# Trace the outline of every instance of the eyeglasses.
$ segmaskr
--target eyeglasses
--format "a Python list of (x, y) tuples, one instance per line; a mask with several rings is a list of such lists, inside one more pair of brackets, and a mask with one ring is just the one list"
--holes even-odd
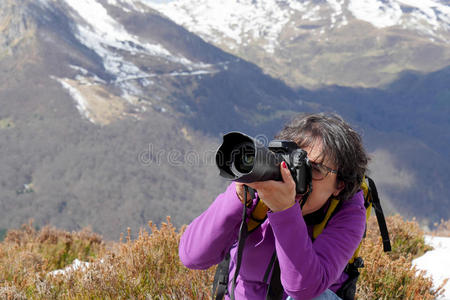
[(337, 170), (335, 170), (329, 167), (322, 164), (314, 163), (315, 162), (310, 162), (312, 173), (312, 179), (317, 180), (322, 180), (330, 173), (332, 173), (337, 174)]

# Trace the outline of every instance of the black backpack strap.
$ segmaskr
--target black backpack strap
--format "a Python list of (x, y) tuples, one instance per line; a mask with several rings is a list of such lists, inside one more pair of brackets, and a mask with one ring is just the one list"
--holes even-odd
[[(269, 276), (270, 272), (273, 268), (272, 274), (268, 289), (266, 296), (266, 300), (281, 300), (284, 294), (284, 289), (281, 282), (280, 273), (280, 269), (279, 262), (276, 256), (276, 253), (274, 253), (271, 261), (265, 274), (264, 282), (267, 282), (267, 277)], [(335, 208), (330, 215), (325, 224), (325, 228), (329, 221), (340, 209), (343, 201), (339, 201)], [(310, 218), (310, 220), (315, 220), (315, 223), (320, 223), (325, 219), (325, 215), (322, 211), (318, 220), (316, 216), (312, 217), (315, 219)], [(312, 242), (314, 242), (314, 238), (312, 236)]]
[(269, 276), (272, 270), (272, 273), (266, 295), (266, 300), (281, 300), (284, 292), (284, 290), (281, 283), (280, 276), (280, 269), (276, 253), (275, 251), (272, 256), (271, 260), (266, 270), (263, 280), (263, 282), (267, 282)]
[(345, 271), (349, 277), (339, 289), (336, 293), (341, 299), (346, 300), (354, 300), (356, 292), (357, 284), (358, 279), (360, 274), (359, 269), (360, 268), (364, 267), (364, 263), (362, 257), (357, 257), (353, 263), (347, 265)]
[(216, 271), (214, 278), (212, 292), (212, 300), (222, 300), (227, 291), (228, 283), (229, 270), (229, 266), (231, 258), (230, 254), (228, 252), (222, 262), (217, 266)]
[(266, 296), (266, 300), (281, 300), (283, 296), (284, 292), (284, 289), (281, 283), (281, 275), (279, 263), (275, 252), (274, 254), (275, 258), (274, 260), (272, 274), (270, 282), (268, 288)]
[(268, 282), (268, 278), (270, 274), (276, 260), (277, 259), (276, 252), (274, 252), (268, 265), (266, 271), (264, 275), (263, 282), (266, 283)]
[[(344, 300), (355, 300), (356, 286), (360, 273), (358, 269), (364, 267), (364, 263), (362, 257), (357, 257), (353, 262), (347, 265), (345, 271), (350, 276), (337, 292), (337, 295)], [(369, 190), (371, 194), (373, 206), (374, 207), (383, 242), (384, 252), (391, 251), (390, 241), (387, 227), (384, 215), (379, 198), (379, 196), (374, 181), (370, 178), (366, 176), (369, 184)], [(283, 289), (280, 278), (280, 269), (276, 253), (274, 254), (265, 275), (264, 280), (266, 282), (268, 276), (273, 267), (272, 275), (266, 297), (267, 300), (277, 300), (282, 298), (284, 290)], [(339, 209), (342, 204), (341, 200), (327, 221), (326, 226), (330, 220)]]
[(386, 223), (383, 211), (381, 205), (377, 189), (374, 182), (370, 177), (366, 176), (367, 179), (369, 184), (370, 194), (371, 192), (373, 206), (375, 210), (377, 220), (382, 238), (383, 245), (384, 251), (385, 252), (391, 251), (391, 247), (390, 240)]
[[(380, 231), (382, 237), (383, 247), (385, 252), (391, 251), (391, 247), (390, 240), (387, 227), (386, 222), (377, 190), (376, 186), (373, 180), (369, 177), (365, 176), (368, 182), (369, 194), (368, 199), (372, 201), (372, 206), (374, 207)], [(347, 265), (345, 271), (349, 277), (346, 281), (340, 288), (336, 294), (344, 300), (354, 300), (355, 298), (357, 280), (358, 280), (360, 273), (358, 269), (364, 267), (364, 263), (362, 257), (356, 257), (353, 262)], [(368, 204), (370, 202), (365, 203), (366, 209)], [(366, 225), (366, 231), (367, 229), (367, 223)], [(366, 233), (365, 231), (364, 237)]]

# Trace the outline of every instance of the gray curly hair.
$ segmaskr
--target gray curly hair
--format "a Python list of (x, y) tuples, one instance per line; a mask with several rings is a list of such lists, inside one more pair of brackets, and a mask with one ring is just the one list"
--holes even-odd
[(289, 122), (284, 127), (276, 136), (275, 139), (290, 140), (296, 142), (300, 148), (305, 147), (312, 146), (318, 139), (322, 141), (323, 150), (321, 158), (322, 161), (326, 158), (333, 162), (337, 168), (337, 179), (345, 184), (344, 188), (337, 197), (340, 200), (346, 200), (355, 194), (359, 189), (367, 169), (369, 158), (363, 146), (361, 136), (347, 123), (338, 114), (330, 114), (320, 113), (318, 114), (301, 114), (297, 115)]

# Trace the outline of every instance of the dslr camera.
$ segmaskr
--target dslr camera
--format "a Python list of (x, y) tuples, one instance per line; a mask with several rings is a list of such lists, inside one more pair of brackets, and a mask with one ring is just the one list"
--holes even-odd
[(281, 181), (282, 179), (280, 168), (281, 161), (285, 161), (292, 176), (296, 184), (296, 194), (304, 194), (311, 191), (311, 168), (306, 151), (298, 147), (296, 143), (292, 141), (282, 140), (272, 140), (267, 148), (255, 139), (247, 135), (240, 132), (231, 132), (223, 135), (223, 141), (216, 153), (216, 163), (222, 177), (242, 183), (248, 183), (258, 181), (274, 180)]

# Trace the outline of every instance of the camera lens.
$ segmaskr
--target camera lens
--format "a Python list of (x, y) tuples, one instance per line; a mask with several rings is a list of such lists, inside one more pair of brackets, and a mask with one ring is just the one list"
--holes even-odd
[(241, 173), (248, 173), (252, 171), (254, 164), (255, 154), (255, 150), (253, 144), (248, 142), (244, 142), (246, 143), (239, 144), (233, 151), (233, 164), (236, 170)]
[(223, 135), (223, 142), (218, 149), (216, 155), (216, 163), (222, 177), (244, 183), (269, 180), (282, 180), (279, 165), (283, 159), (283, 155), (288, 156), (293, 150), (298, 148), (295, 142), (283, 141), (294, 145), (288, 146), (284, 145), (282, 141), (267, 148), (256, 140), (248, 135), (238, 132), (231, 132)]

